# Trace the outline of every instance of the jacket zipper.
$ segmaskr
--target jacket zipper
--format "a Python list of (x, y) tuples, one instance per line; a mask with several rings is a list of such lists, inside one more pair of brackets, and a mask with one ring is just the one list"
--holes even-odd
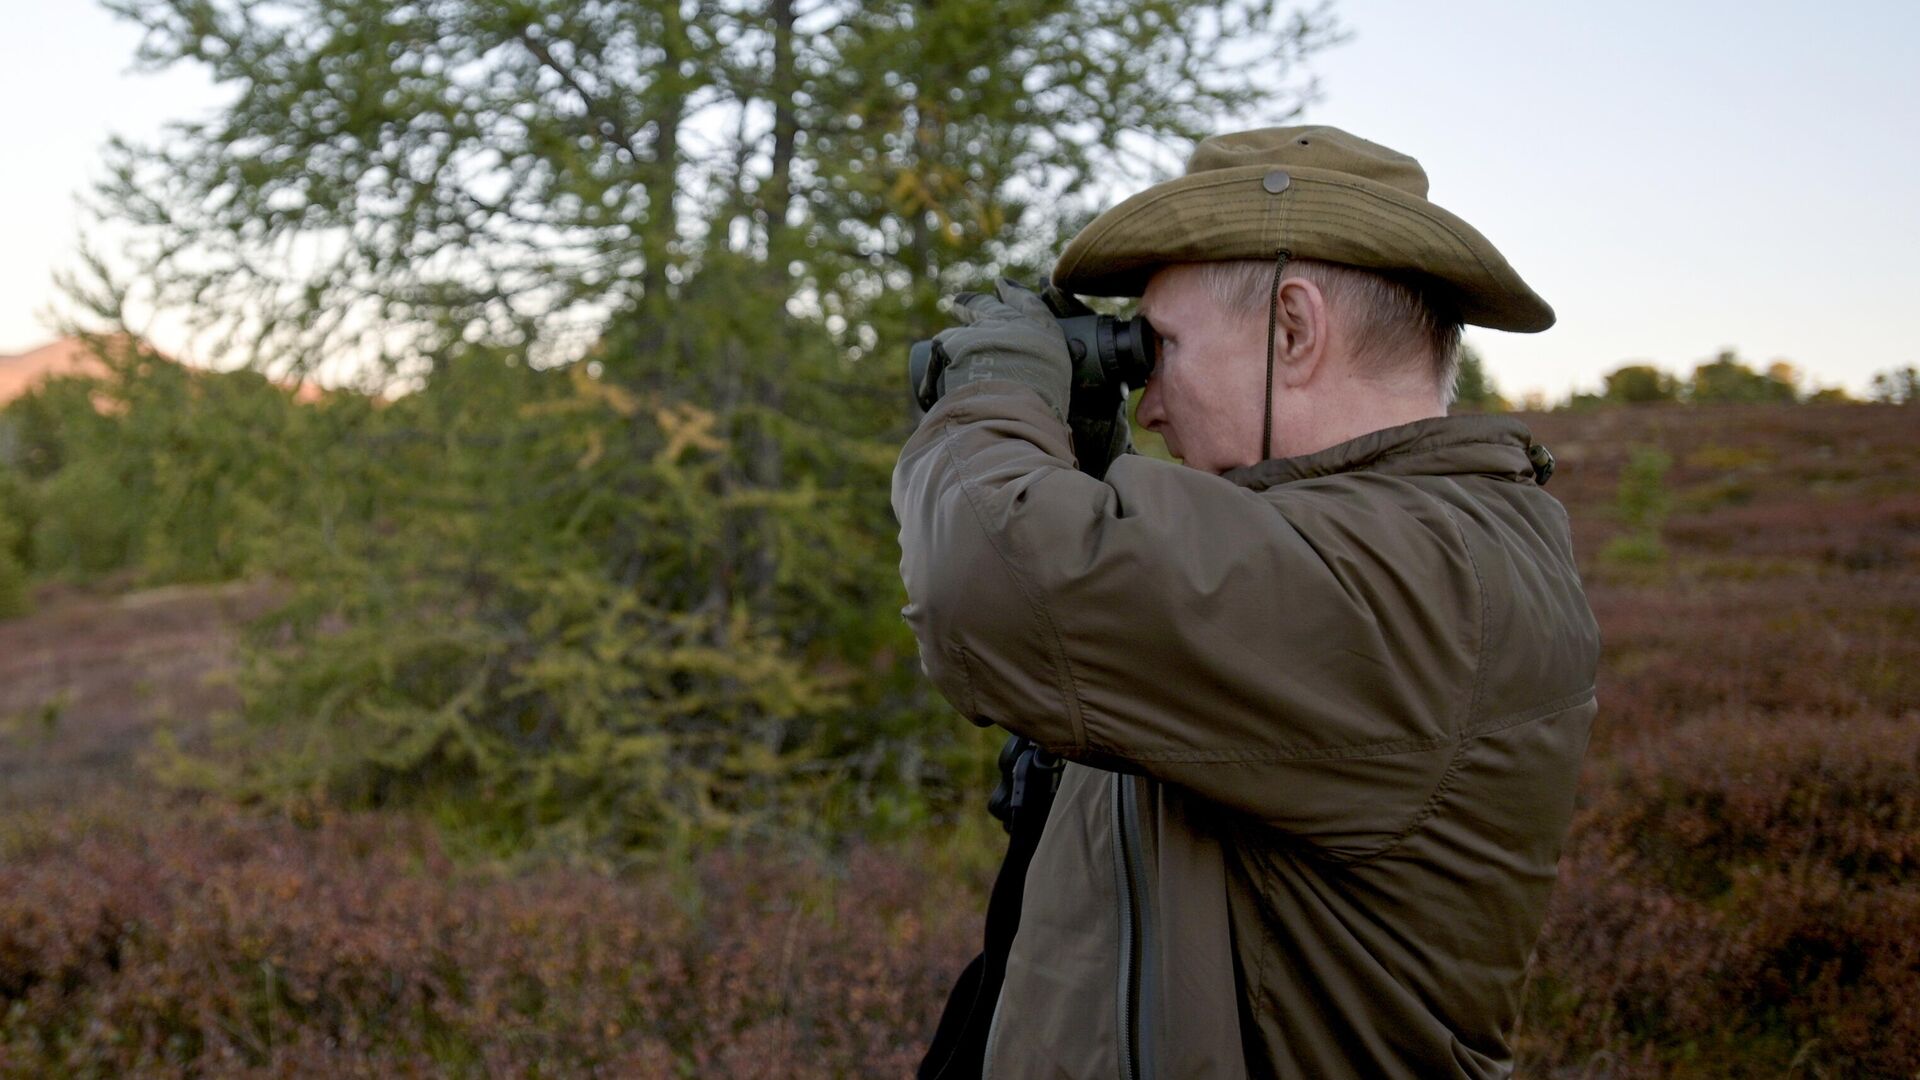
[(1155, 1053), (1151, 1043), (1157, 994), (1150, 993), (1151, 978), (1145, 977), (1157, 969), (1158, 947), (1144, 857), (1139, 838), (1139, 811), (1135, 779), (1118, 773), (1113, 774), (1115, 857), (1121, 924), (1118, 1004), (1121, 1036), (1119, 1049), (1121, 1080), (1153, 1080)]

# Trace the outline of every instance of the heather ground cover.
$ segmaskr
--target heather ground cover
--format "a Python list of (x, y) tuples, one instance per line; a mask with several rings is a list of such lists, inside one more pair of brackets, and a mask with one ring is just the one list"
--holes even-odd
[[(1568, 502), (1604, 642), (1599, 715), (1576, 819), (1533, 974), (1521, 1042), (1536, 1069), (1602, 1076), (1914, 1076), (1920, 1063), (1920, 713), (1920, 429), (1911, 410), (1806, 406), (1633, 409), (1534, 417), (1536, 434), (1559, 452), (1565, 468), (1549, 488)], [(1671, 460), (1665, 563), (1651, 566), (1595, 559), (1621, 527), (1612, 507), (1620, 471), (1636, 446), (1658, 446)]]
[[(754, 842), (655, 867), (488, 861), (450, 852), (422, 814), (333, 811), (322, 801), (270, 810), (159, 790), (138, 761), (151, 730), (191, 728), (195, 711), (222, 707), (221, 627), (253, 611), (242, 595), (183, 592), (140, 601), (56, 595), (32, 618), (0, 623), (0, 773), (7, 786), (0, 828), (0, 1075), (900, 1076), (911, 1067), (951, 973), (974, 945), (992, 837), (976, 823), (931, 822), (917, 837), (882, 843)], [(1888, 407), (1632, 408), (1528, 417), (1562, 464), (1549, 489), (1568, 504), (1605, 641), (1600, 718), (1518, 1038), (1527, 1075), (1572, 1077), (1915, 1076), (1920, 1065), (1920, 619), (1920, 428), (1913, 410)], [(1663, 558), (1600, 557), (1629, 526), (1618, 510), (1621, 472), (1643, 446), (1665, 452)]]
[(709, 853), (690, 866), (633, 879), (554, 867), (508, 872), (453, 863), (427, 829), (389, 814), (283, 820), (178, 806), (158, 815), (122, 805), (13, 820), (0, 849), (0, 1076), (902, 1076), (917, 1058), (918, 1021), (936, 1007), (937, 986), (958, 963), (972, 913), (954, 901), (943, 863), (924, 852), (854, 850), (832, 860), (765, 851)]

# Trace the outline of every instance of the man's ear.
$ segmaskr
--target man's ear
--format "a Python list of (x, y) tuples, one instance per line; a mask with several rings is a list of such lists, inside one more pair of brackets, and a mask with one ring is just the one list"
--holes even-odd
[(1275, 379), (1282, 385), (1295, 389), (1311, 381), (1322, 369), (1331, 344), (1331, 324), (1325, 297), (1316, 283), (1303, 278), (1291, 277), (1282, 279), (1279, 287), (1275, 331)]

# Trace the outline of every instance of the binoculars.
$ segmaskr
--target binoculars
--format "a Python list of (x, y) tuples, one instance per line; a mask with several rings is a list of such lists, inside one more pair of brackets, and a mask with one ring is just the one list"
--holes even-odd
[[(1039, 294), (1047, 301), (1067, 341), (1072, 364), (1071, 393), (1074, 413), (1082, 412), (1081, 401), (1100, 407), (1124, 397), (1125, 389), (1144, 386), (1156, 362), (1156, 337), (1145, 317), (1122, 319), (1089, 311), (1075, 299), (1050, 285)], [(948, 361), (936, 342), (930, 339), (914, 342), (909, 351), (908, 380), (914, 403), (922, 412), (931, 409), (940, 397), (940, 377)]]

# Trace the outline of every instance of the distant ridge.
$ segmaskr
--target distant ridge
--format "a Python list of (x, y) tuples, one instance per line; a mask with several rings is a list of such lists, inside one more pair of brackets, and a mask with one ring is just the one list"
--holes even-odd
[[(62, 376), (103, 377), (110, 372), (86, 340), (75, 337), (67, 337), (19, 354), (0, 356), (0, 408), (30, 392), (46, 380)], [(317, 385), (305, 382), (293, 385), (279, 383), (303, 403), (312, 403), (324, 397), (326, 392)], [(104, 338), (111, 348), (123, 348), (133, 340), (124, 334)], [(170, 362), (177, 362), (147, 345), (147, 352)]]
[(108, 374), (108, 369), (86, 342), (78, 338), (65, 338), (26, 352), (9, 356), (0, 356), (0, 407), (29, 392), (46, 380), (62, 376), (100, 377)]

